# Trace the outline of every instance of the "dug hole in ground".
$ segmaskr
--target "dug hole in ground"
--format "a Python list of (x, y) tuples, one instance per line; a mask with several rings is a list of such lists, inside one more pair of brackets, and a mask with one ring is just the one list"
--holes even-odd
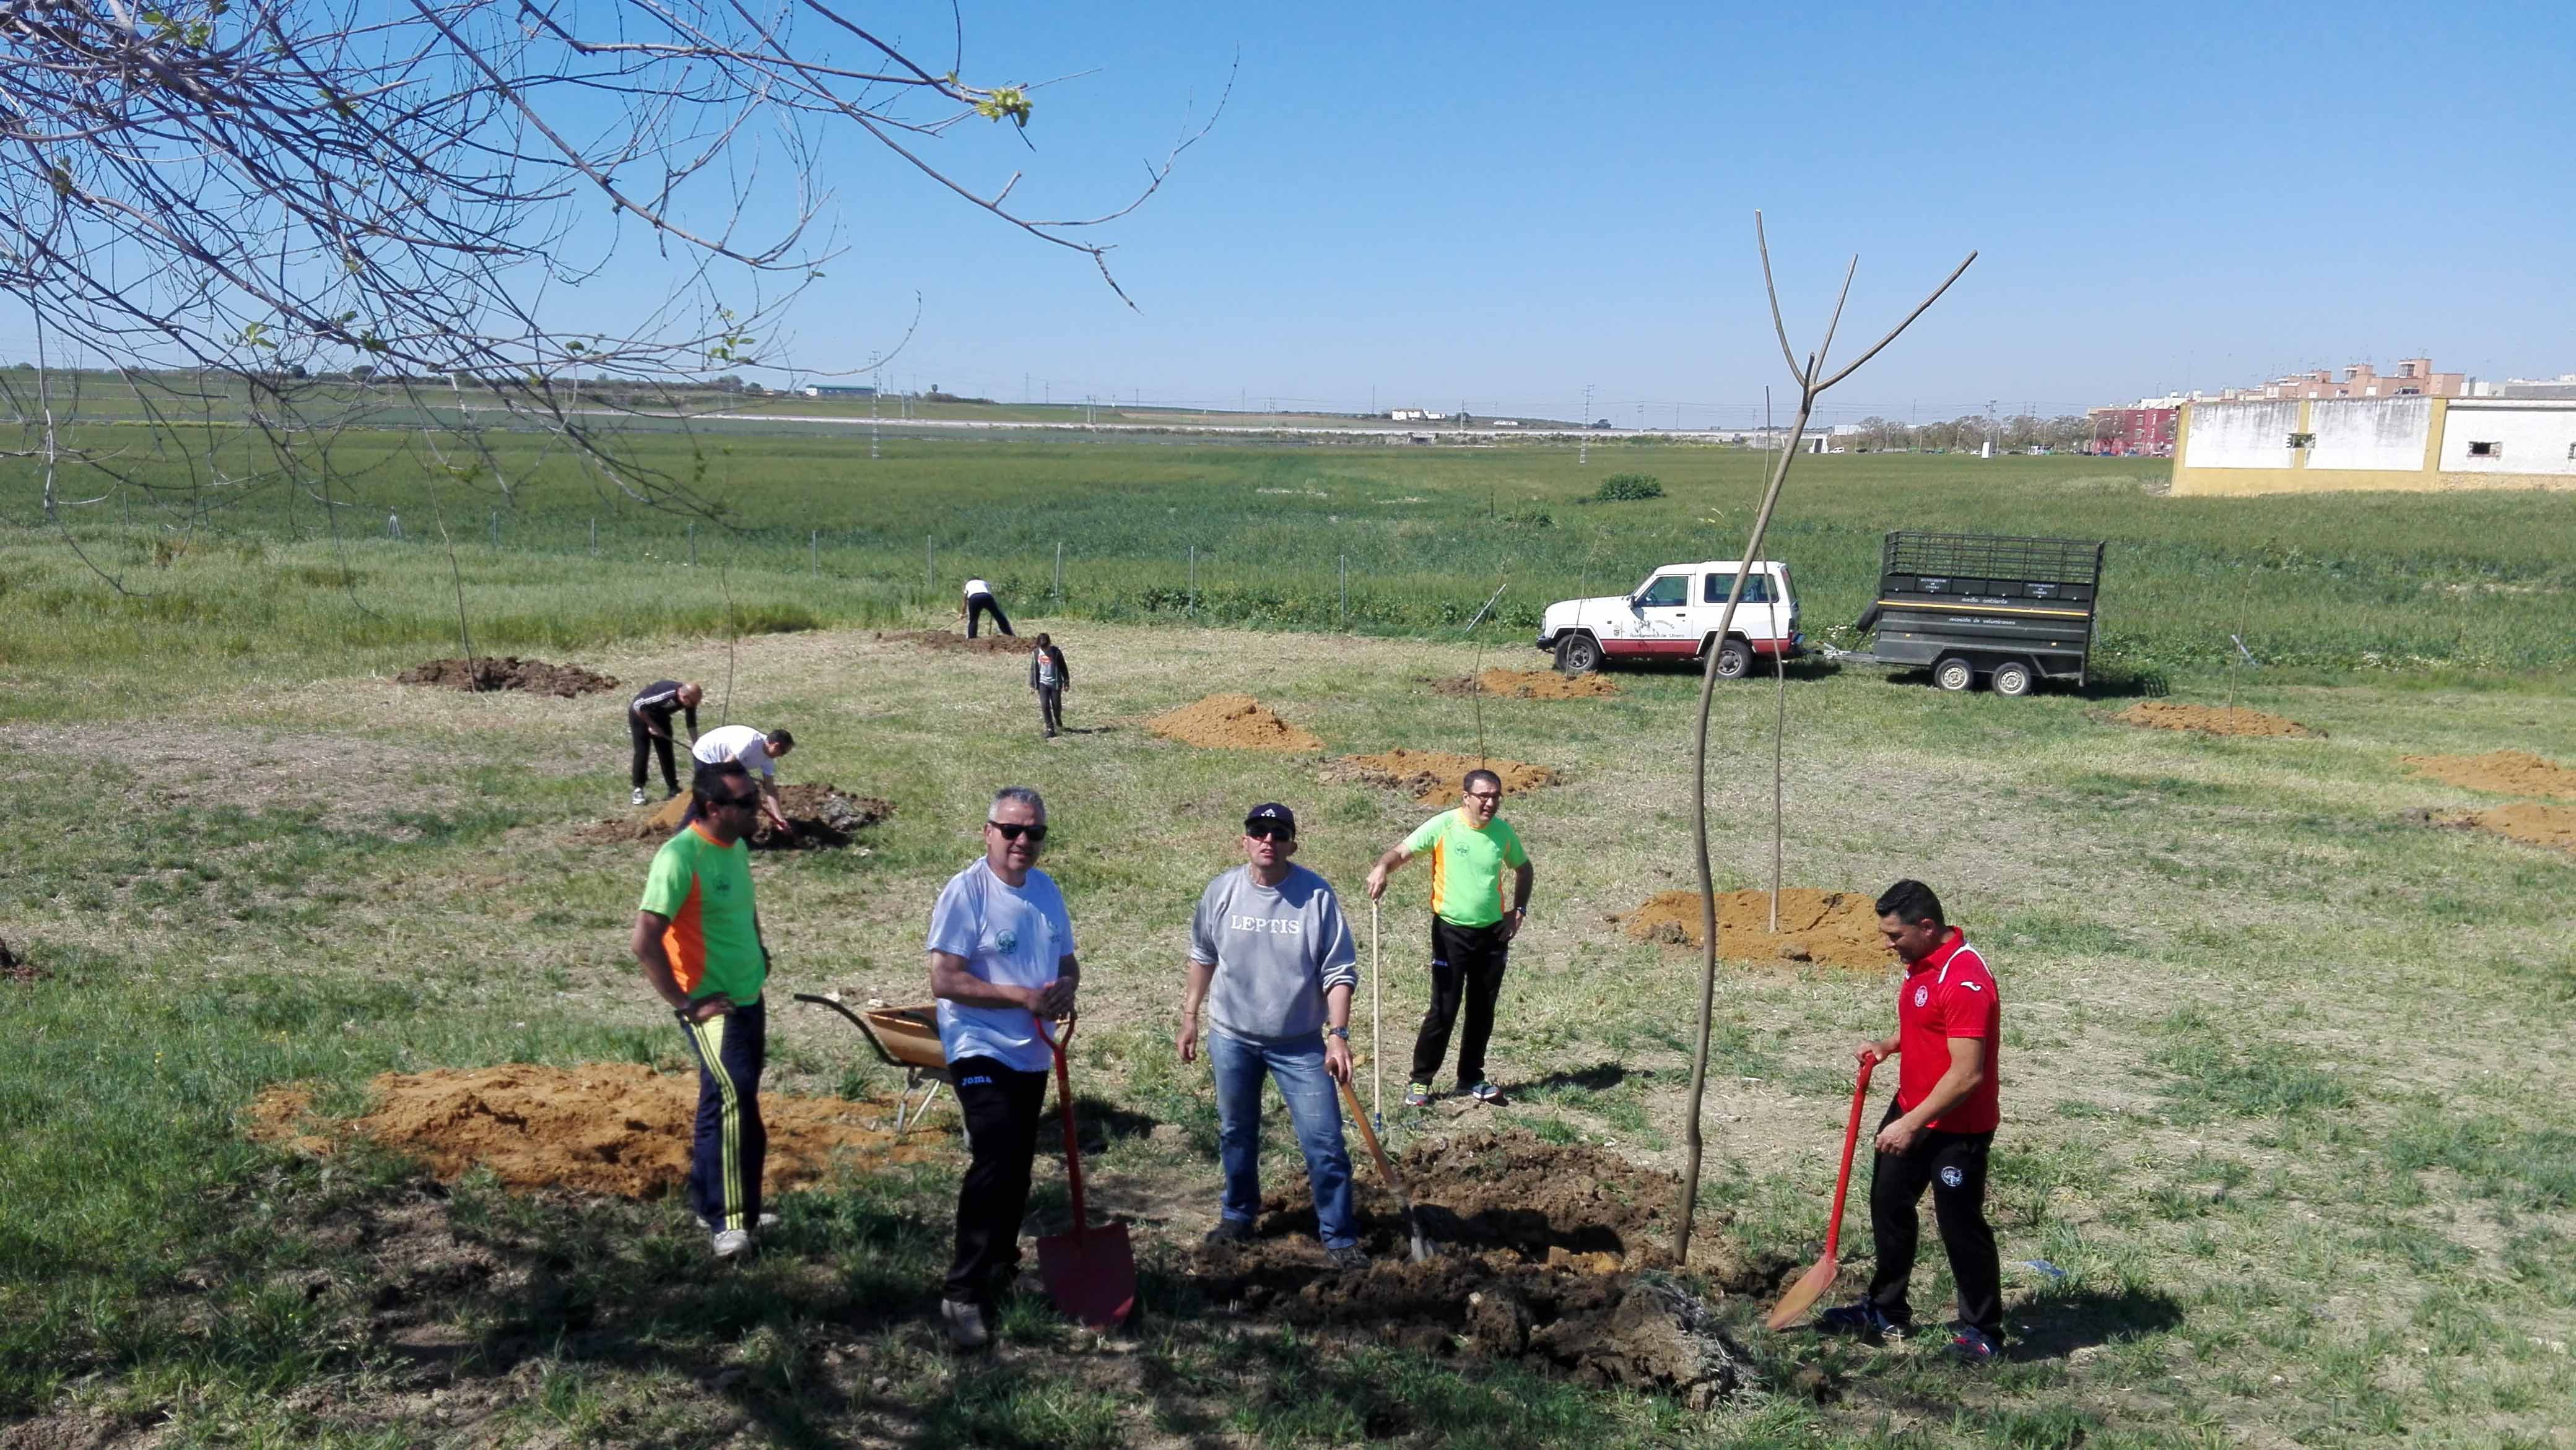
[[(749, 842), (753, 850), (837, 849), (851, 845), (858, 831), (880, 823), (893, 815), (892, 804), (880, 798), (857, 796), (827, 784), (793, 784), (778, 788), (780, 808), (796, 830), (792, 837), (779, 835), (763, 816)], [(614, 818), (574, 831), (573, 839), (587, 843), (663, 842), (680, 829), (691, 799), (685, 789), (647, 816)]]
[(398, 683), (437, 687), (476, 693), (516, 690), (568, 698), (616, 689), (617, 678), (578, 667), (510, 656), (434, 659), (402, 672), (395, 677)]
[[(1588, 1384), (1658, 1391), (1705, 1409), (1745, 1384), (1747, 1357), (1719, 1328), (1720, 1309), (1670, 1270), (1670, 1226), (1679, 1180), (1585, 1145), (1555, 1145), (1518, 1129), (1415, 1141), (1399, 1157), (1433, 1256), (1415, 1264), (1400, 1207), (1383, 1186), (1363, 1176), (1355, 1185), (1362, 1240), (1373, 1260), (1363, 1272), (1336, 1270), (1319, 1250), (1309, 1187), (1300, 1173), (1267, 1196), (1247, 1244), (1200, 1244), (1183, 1256), (1185, 1283), (1217, 1314), (1446, 1355), (1518, 1362)], [(697, 1078), (631, 1064), (594, 1063), (569, 1068), (522, 1064), (377, 1076), (365, 1112), (344, 1122), (316, 1115), (311, 1086), (284, 1083), (260, 1093), (249, 1112), (251, 1137), (295, 1151), (325, 1157), (356, 1136), (418, 1159), (443, 1182), (482, 1168), (507, 1187), (656, 1200), (677, 1193), (688, 1175)], [(769, 1138), (765, 1190), (779, 1195), (815, 1185), (842, 1169), (867, 1170), (956, 1155), (956, 1140), (946, 1130), (893, 1135), (891, 1104), (770, 1094), (761, 1103)], [(1791, 1262), (1748, 1266), (1722, 1234), (1695, 1236), (1692, 1275), (1718, 1293), (1768, 1297), (1797, 1267)]]

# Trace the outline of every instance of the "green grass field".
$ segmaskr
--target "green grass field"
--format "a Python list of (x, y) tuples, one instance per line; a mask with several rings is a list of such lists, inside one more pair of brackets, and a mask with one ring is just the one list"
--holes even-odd
[[(0, 931), (44, 975), (0, 984), (15, 1047), (0, 1062), (0, 1420), (29, 1445), (1250, 1445), (2567, 1446), (2576, 1442), (2576, 1147), (2566, 1113), (2576, 1074), (2553, 1041), (2576, 996), (2576, 863), (2483, 833), (2430, 830), (2407, 813), (2503, 803), (2408, 774), (2399, 756), (2519, 748), (2571, 762), (2566, 496), (2174, 501), (2086, 460), (1802, 459), (1772, 552), (1796, 568), (1813, 631), (1855, 615), (1882, 528), (1937, 525), (2109, 537), (2115, 685), (2282, 712), (2321, 736), (2223, 740), (2129, 729), (2098, 698), (1954, 696), (1868, 672), (1810, 671), (1788, 683), (1788, 881), (1861, 891), (1920, 875), (1990, 951), (2006, 994), (2005, 1115), (1990, 1209), (2002, 1239), (2014, 1356), (1972, 1372), (1921, 1346), (1876, 1350), (1763, 1333), (1759, 1302), (1721, 1301), (1757, 1382), (1714, 1413), (1398, 1346), (1292, 1331), (1197, 1298), (1176, 1251), (1214, 1219), (1210, 1089), (1169, 1051), (1188, 909), (1254, 799), (1298, 806), (1310, 863), (1344, 886), (1422, 811), (1384, 790), (1320, 779), (1323, 758), (1196, 751), (1151, 738), (1142, 719), (1216, 689), (1251, 691), (1341, 755), (1409, 745), (1542, 761), (1569, 779), (1506, 804), (1539, 861), (1539, 910), (1515, 959), (1495, 1053), (1508, 1123), (1676, 1166), (1696, 957), (1630, 939), (1607, 917), (1689, 879), (1688, 675), (1627, 674), (1613, 700), (1460, 702), (1426, 686), (1477, 661), (1535, 665), (1523, 621), (1459, 630), (1509, 562), (1514, 608), (1735, 546), (1759, 459), (1703, 449), (1408, 451), (1053, 445), (851, 444), (736, 443), (715, 465), (740, 531), (699, 525), (608, 509), (557, 460), (534, 464), (496, 548), (465, 484), (431, 494), (380, 440), (333, 538), (313, 498), (82, 505), (68, 537), (134, 593), (113, 592), (44, 524), (23, 472), (0, 475), (0, 775), (11, 787)], [(1039, 785), (1087, 964), (1084, 1093), (1131, 1116), (1095, 1164), (1102, 1203), (1137, 1222), (1149, 1316), (1135, 1345), (1105, 1352), (1019, 1299), (989, 1363), (941, 1352), (934, 1303), (958, 1158), (841, 1179), (784, 1200), (785, 1229), (750, 1269), (717, 1270), (683, 1208), (453, 1184), (359, 1147), (316, 1159), (250, 1141), (242, 1113), (263, 1087), (308, 1081), (326, 1113), (355, 1111), (376, 1072), (505, 1062), (684, 1061), (623, 949), (647, 848), (571, 839), (626, 808), (618, 701), (432, 694), (391, 683), (390, 669), (457, 648), (448, 550), (418, 535), (447, 511), (476, 647), (722, 682), (731, 718), (796, 725), (787, 772), (895, 802), (860, 850), (760, 859), (754, 870), (786, 991), (917, 997), (922, 921), (996, 784)], [(1804, 1262), (1820, 1244), (1851, 1043), (1887, 1020), (1887, 978), (1771, 962), (1731, 966), (1721, 996), (1703, 1236), (1751, 1259)], [(1039, 742), (1018, 661), (873, 641), (866, 625), (935, 623), (969, 567), (1073, 648), (1072, 738)], [(1719, 692), (1713, 850), (1721, 886), (1756, 885), (1768, 868), (1770, 688)], [(892, 1089), (845, 1026), (779, 1013), (771, 1090), (855, 1094)], [(1385, 983), (1391, 1055), (1422, 1003), (1420, 873), (1389, 895)], [(1663, 501), (1577, 506), (1605, 472), (1660, 475)], [(1928, 1237), (1917, 1311), (1936, 1319), (1948, 1286)], [(1353, 558), (1353, 632), (1334, 631), (1342, 554)], [(1846, 1225), (1846, 1275), (1867, 1273), (1865, 1217)], [(2239, 629), (2271, 668), (2223, 668)], [(1452, 1123), (1445, 1109), (1397, 1125), (1405, 1141)], [(397, 506), (411, 542), (374, 537)], [(1195, 622), (1184, 571), (1203, 547)]]

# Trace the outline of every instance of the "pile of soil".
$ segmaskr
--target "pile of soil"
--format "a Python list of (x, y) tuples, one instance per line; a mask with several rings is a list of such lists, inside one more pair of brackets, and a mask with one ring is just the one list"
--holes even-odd
[(1424, 805), (1455, 805), (1461, 800), (1463, 777), (1470, 771), (1485, 768), (1501, 778), (1506, 794), (1561, 783), (1561, 774), (1546, 766), (1498, 758), (1483, 758), (1401, 748), (1377, 754), (1347, 757), (1329, 762), (1321, 778), (1327, 783), (1358, 782), (1401, 790)]
[(2441, 811), (2422, 808), (2405, 813), (2409, 820), (2446, 829), (2483, 830), (2521, 842), (2576, 854), (2576, 808), (2530, 802), (2517, 802), (2497, 809), (2484, 811)]
[[(698, 1089), (695, 1074), (658, 1074), (639, 1064), (602, 1064), (565, 1068), (521, 1064), (377, 1076), (372, 1110), (347, 1124), (317, 1124), (311, 1117), (311, 1089), (292, 1083), (264, 1091), (251, 1107), (252, 1136), (303, 1151), (328, 1151), (332, 1133), (354, 1133), (419, 1158), (442, 1180), (485, 1165), (509, 1188), (558, 1188), (643, 1199), (661, 1197), (688, 1177)], [(760, 1105), (769, 1140), (763, 1189), (772, 1193), (811, 1186), (842, 1160), (869, 1166), (926, 1160), (941, 1139), (897, 1140), (890, 1105), (764, 1093)]]
[(2239, 707), (2202, 705), (2156, 700), (2136, 702), (2115, 717), (2121, 722), (2152, 729), (2191, 731), (2216, 736), (2286, 737), (2318, 737), (2326, 733), (2277, 715)]
[[(1765, 889), (1719, 893), (1717, 907), (1721, 950), (1732, 960), (1776, 959), (1866, 969), (1885, 967), (1894, 961), (1878, 928), (1874, 898), (1858, 893), (1784, 887), (1780, 895), (1780, 932), (1770, 932), (1770, 893)], [(1668, 891), (1652, 897), (1619, 920), (1636, 940), (1701, 947), (1702, 897), (1695, 891)]]
[(908, 643), (927, 649), (991, 654), (1026, 653), (1034, 649), (1034, 643), (1013, 636), (983, 635), (970, 639), (961, 634), (942, 630), (880, 631), (872, 635), (875, 640), (883, 642)]
[[(1358, 1184), (1362, 1242), (1374, 1260), (1364, 1273), (1336, 1272), (1320, 1254), (1308, 1186), (1302, 1176), (1266, 1197), (1250, 1243), (1201, 1245), (1189, 1270), (1212, 1300), (1302, 1325), (1345, 1330), (1431, 1352), (1524, 1362), (1594, 1385), (1621, 1385), (1670, 1393), (1701, 1409), (1732, 1392), (1744, 1380), (1744, 1354), (1717, 1329), (1714, 1306), (1679, 1287), (1669, 1274), (1669, 1211), (1677, 1181), (1588, 1146), (1549, 1144), (1523, 1129), (1414, 1144), (1403, 1156), (1403, 1174), (1436, 1251), (1428, 1263), (1410, 1263), (1403, 1220), (1392, 1196), (1371, 1179)], [(1702, 1235), (1713, 1262), (1695, 1265), (1731, 1292), (1763, 1293), (1769, 1276), (1749, 1272), (1715, 1235)]]
[(398, 683), (436, 686), (470, 692), (524, 690), (567, 698), (615, 689), (619, 682), (613, 677), (570, 665), (559, 665), (512, 656), (432, 660), (397, 674)]
[(1609, 677), (1595, 673), (1570, 676), (1549, 670), (1521, 671), (1493, 668), (1472, 676), (1464, 675), (1435, 680), (1432, 687), (1436, 694), (1466, 696), (1480, 694), (1525, 699), (1554, 700), (1616, 696), (1617, 686)]
[[(792, 838), (778, 836), (763, 817), (749, 844), (754, 851), (843, 848), (851, 844), (857, 832), (891, 817), (894, 807), (883, 799), (852, 795), (824, 784), (791, 784), (779, 789), (781, 808), (797, 831)], [(691, 800), (686, 790), (647, 816), (614, 818), (574, 832), (575, 840), (600, 843), (666, 840), (679, 829)]]
[(1154, 734), (1187, 744), (1210, 748), (1287, 751), (1320, 749), (1322, 741), (1311, 733), (1291, 725), (1247, 694), (1214, 694), (1146, 721), (1147, 728)]
[(2473, 757), (2441, 756), (2406, 756), (2400, 762), (2410, 770), (2456, 786), (2498, 793), (2576, 800), (2576, 770), (2559, 765), (2527, 751), (2501, 750)]

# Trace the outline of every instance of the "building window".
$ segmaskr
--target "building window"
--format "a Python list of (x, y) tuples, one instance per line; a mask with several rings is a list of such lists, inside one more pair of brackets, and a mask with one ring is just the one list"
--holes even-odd
[(2468, 456), (2474, 458), (2501, 458), (2503, 454), (2503, 447), (2500, 441), (2471, 441), (2468, 446)]

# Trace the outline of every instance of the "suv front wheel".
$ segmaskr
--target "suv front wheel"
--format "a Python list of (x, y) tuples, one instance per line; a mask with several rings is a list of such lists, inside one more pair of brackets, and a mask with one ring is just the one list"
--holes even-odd
[(1598, 642), (1590, 635), (1577, 633), (1561, 638), (1556, 647), (1556, 666), (1561, 673), (1571, 676), (1592, 672), (1600, 667), (1602, 655)]

